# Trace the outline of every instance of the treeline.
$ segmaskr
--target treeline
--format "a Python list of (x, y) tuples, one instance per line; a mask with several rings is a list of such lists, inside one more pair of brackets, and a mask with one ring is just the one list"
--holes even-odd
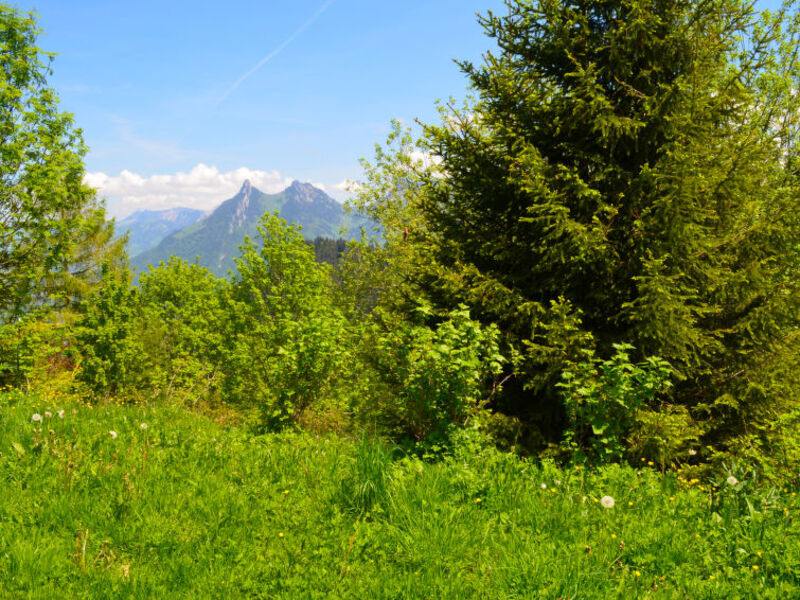
[(347, 247), (347, 240), (340, 238), (335, 239), (323, 237), (316, 237), (313, 241), (309, 240), (308, 243), (313, 245), (315, 258), (318, 262), (323, 262), (337, 268)]
[[(590, 462), (645, 460), (661, 465), (747, 460), (769, 477), (784, 478), (800, 455), (800, 403), (800, 211), (798, 15), (787, 8), (768, 15), (739, 0), (700, 3), (637, 0), (626, 2), (508, 2), (508, 14), (484, 16), (480, 22), (501, 50), (480, 64), (460, 63), (476, 96), (462, 107), (444, 105), (441, 125), (424, 125), (417, 140), (397, 125), (371, 164), (354, 205), (382, 225), (382, 243), (305, 242), (296, 229), (269, 215), (261, 222), (261, 240), (245, 243), (232, 281), (217, 280), (204, 269), (175, 259), (142, 275), (137, 288), (115, 261), (93, 259), (99, 275), (62, 305), (27, 294), (27, 306), (45, 309), (2, 327), (3, 376), (10, 385), (40, 379), (42, 370), (69, 369), (72, 386), (90, 399), (219, 403), (236, 408), (260, 428), (307, 427), (345, 432), (371, 431), (427, 450), (446, 448), (453, 430), (469, 426), (516, 450)], [(36, 274), (28, 270), (18, 281), (49, 281), (58, 268), (46, 260)], [(33, 40), (33, 26), (8, 9), (2, 15)]]

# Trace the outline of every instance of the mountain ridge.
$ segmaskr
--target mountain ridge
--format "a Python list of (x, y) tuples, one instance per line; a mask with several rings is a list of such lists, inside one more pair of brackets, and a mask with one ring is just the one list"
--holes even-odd
[[(192, 262), (196, 259), (218, 276), (223, 276), (235, 267), (234, 259), (239, 253), (238, 247), (247, 236), (254, 238), (258, 233), (257, 226), (262, 216), (268, 212), (276, 212), (289, 223), (294, 223), (302, 228), (303, 236), (310, 240), (320, 237), (353, 239), (359, 236), (362, 227), (375, 231), (375, 224), (364, 217), (346, 213), (341, 204), (313, 185), (295, 180), (287, 188), (275, 194), (267, 194), (255, 188), (249, 180), (245, 180), (237, 193), (232, 197), (224, 201), (206, 217), (171, 233), (160, 241), (156, 246), (133, 257), (131, 265), (140, 272), (146, 269), (148, 265), (156, 265), (173, 255)], [(343, 228), (348, 232), (342, 235)]]
[(130, 256), (135, 256), (155, 246), (163, 239), (173, 232), (194, 224), (206, 215), (206, 211), (185, 207), (176, 207), (162, 210), (142, 210), (136, 211), (115, 223), (115, 228), (118, 233), (117, 237), (128, 233), (128, 248)]

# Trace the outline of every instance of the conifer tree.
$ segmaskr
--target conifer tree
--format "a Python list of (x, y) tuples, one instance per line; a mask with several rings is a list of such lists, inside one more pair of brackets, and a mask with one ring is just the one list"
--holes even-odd
[[(788, 6), (774, 14), (757, 14), (750, 3), (737, 0), (510, 0), (505, 15), (488, 14), (480, 21), (498, 49), (485, 55), (482, 65), (460, 62), (476, 97), (463, 108), (444, 107), (442, 124), (425, 126), (420, 145), (432, 155), (437, 168), (418, 175), (410, 207), (422, 222), (409, 239), (428, 259), (417, 262), (411, 281), (443, 308), (467, 302), (480, 320), (499, 324), (509, 343), (521, 353), (514, 386), (506, 385), (505, 409), (528, 416), (551, 433), (558, 433), (559, 401), (554, 387), (565, 364), (591, 349), (610, 357), (615, 343), (633, 343), (639, 356), (657, 355), (669, 361), (678, 374), (670, 402), (684, 405), (704, 427), (709, 444), (745, 427), (750, 419), (763, 418), (798, 395), (798, 247), (800, 239), (798, 136), (799, 115), (798, 21)], [(384, 188), (374, 185), (373, 212), (395, 214)], [(397, 182), (408, 176), (408, 168), (394, 172)]]

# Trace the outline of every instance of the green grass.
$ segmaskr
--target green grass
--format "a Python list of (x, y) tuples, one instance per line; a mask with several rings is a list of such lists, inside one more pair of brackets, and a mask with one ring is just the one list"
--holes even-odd
[[(299, 434), (254, 437), (239, 429), (220, 427), (203, 417), (173, 407), (55, 405), (36, 398), (8, 392), (0, 398), (0, 598), (521, 598), (799, 598), (800, 551), (797, 501), (793, 493), (759, 488), (742, 476), (737, 486), (681, 482), (676, 475), (614, 466), (594, 472), (530, 463), (467, 441), (450, 458), (434, 464), (400, 456), (378, 443)], [(615, 498), (615, 508), (604, 509), (598, 500), (606, 494)], [(30, 420), (34, 412), (44, 416), (41, 425)]]

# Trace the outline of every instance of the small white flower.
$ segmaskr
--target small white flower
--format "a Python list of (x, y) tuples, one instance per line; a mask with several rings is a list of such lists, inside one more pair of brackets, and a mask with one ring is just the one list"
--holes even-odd
[(697, 455), (697, 451), (694, 449), (690, 449), (688, 452), (689, 455), (692, 456), (693, 456)]
[(140, 427), (142, 430), (146, 430), (148, 427), (149, 426), (145, 423), (141, 423), (140, 426)]
[(38, 413), (34, 413), (31, 418), (32, 421), (35, 422), (42, 422), (42, 416)]
[(548, 486), (544, 483), (541, 484), (541, 489), (546, 489), (547, 487)]
[(111, 430), (110, 429), (109, 434), (113, 440), (117, 438), (117, 434), (115, 431)]
[(615, 505), (615, 500), (610, 496), (606, 495), (601, 498), (600, 503), (604, 508), (613, 508)]
[(62, 408), (62, 410), (59, 410), (57, 414), (59, 418), (63, 419), (65, 416), (65, 412)]
[(556, 480), (554, 481), (555, 485), (561, 485), (561, 481), (560, 480)]
[(44, 415), (46, 418), (50, 418), (52, 417), (52, 413), (50, 411), (46, 411), (44, 414)]
[(738, 479), (737, 479), (732, 475), (730, 475), (726, 480), (729, 485), (734, 486), (739, 483)]

